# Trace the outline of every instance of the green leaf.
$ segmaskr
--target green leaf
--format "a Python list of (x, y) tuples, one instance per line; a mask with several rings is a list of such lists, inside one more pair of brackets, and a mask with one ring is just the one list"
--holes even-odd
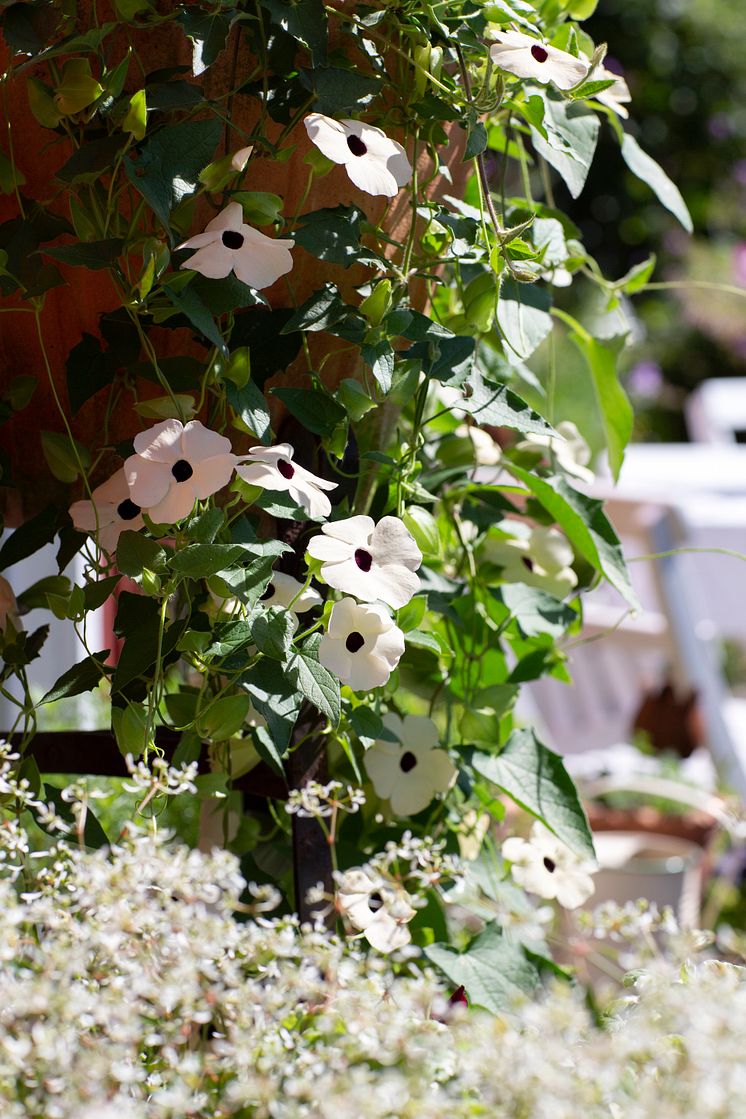
[(299, 42), (310, 49), (313, 67), (322, 67), (326, 65), (328, 28), (326, 11), (322, 0), (262, 0), (262, 5), (269, 14), (272, 21)]
[(487, 147), (487, 130), (485, 124), (477, 119), (469, 123), (467, 129), (467, 137), (463, 159), (465, 161), (474, 158), (482, 153)]
[(43, 431), (40, 434), (42, 449), (46, 462), (55, 478), (67, 483), (74, 482), (80, 473), (79, 461), (85, 470), (90, 466), (91, 460), (90, 452), (82, 444), (75, 440), (71, 440), (67, 434)]
[(225, 342), (210, 312), (194, 290), (193, 292), (189, 286), (178, 292), (169, 286), (164, 286), (163, 290), (167, 297), (180, 312), (185, 315), (198, 332), (204, 336), (224, 354), (228, 352)]
[(167, 553), (158, 543), (135, 531), (125, 531), (120, 536), (116, 548), (117, 568), (125, 575), (132, 578), (140, 577), (144, 569), (158, 573), (166, 571), (167, 562)]
[(644, 289), (655, 269), (657, 259), (655, 254), (651, 254), (647, 259), (631, 267), (626, 274), (615, 283), (615, 288), (629, 295), (636, 294)]
[(69, 579), (62, 575), (50, 575), (37, 581), (22, 593), (17, 595), (18, 605), (25, 611), (37, 608), (50, 609), (50, 600), (69, 600), (71, 593), (71, 587)]
[(321, 390), (313, 389), (276, 388), (269, 391), (283, 402), (290, 413), (309, 431), (324, 436), (330, 436), (338, 424), (345, 419), (344, 409), (331, 397)]
[(575, 551), (582, 556), (614, 586), (634, 610), (642, 609), (630, 581), (621, 546), (615, 532), (604, 514), (602, 502), (579, 493), (560, 476), (541, 478), (518, 466), (506, 463), (506, 468), (528, 488), (566, 534)]
[(40, 705), (50, 703), (57, 700), (74, 696), (93, 690), (106, 675), (106, 670), (101, 667), (103, 663), (109, 655), (110, 650), (107, 649), (89, 656), (74, 665), (60, 676), (52, 687), (39, 701)]
[(245, 191), (236, 191), (231, 193), (231, 201), (237, 201), (241, 204), (246, 222), (252, 225), (263, 226), (273, 224), (278, 221), (282, 213), (284, 202), (280, 196), (269, 192)]
[(146, 89), (140, 89), (129, 98), (129, 107), (122, 123), (122, 131), (132, 134), (136, 141), (141, 141), (145, 137), (147, 126), (147, 116)]
[(51, 89), (38, 79), (29, 76), (26, 85), (29, 107), (37, 122), (44, 127), (54, 129), (59, 125), (62, 115), (55, 104)]
[(289, 676), (274, 660), (263, 658), (254, 665), (241, 679), (241, 685), (249, 694), (255, 707), (266, 720), (269, 733), (276, 748), (281, 756), (286, 752), (301, 706), (301, 698)]
[(235, 565), (246, 556), (246, 550), (240, 544), (214, 544), (191, 544), (177, 552), (171, 561), (171, 568), (177, 574), (187, 578), (197, 579), (206, 578)]
[(80, 266), (92, 269), (104, 269), (111, 266), (122, 252), (124, 241), (120, 238), (111, 238), (103, 240), (90, 242), (80, 242), (69, 245), (56, 246), (43, 249), (44, 254), (64, 263), (74, 266)]
[(195, 718), (199, 696), (197, 692), (179, 692), (166, 694), (164, 701), (168, 716), (174, 726), (179, 729), (191, 726)]
[(262, 392), (251, 380), (240, 387), (230, 382), (225, 385), (228, 402), (247, 429), (254, 434), (267, 446), (271, 430), (269, 413), (266, 400)]
[(610, 344), (602, 342), (583, 332), (571, 331), (570, 337), (583, 356), (590, 373), (606, 439), (609, 463), (614, 479), (618, 480), (624, 457), (624, 452), (632, 433), (634, 418), (633, 409), (617, 375), (617, 352)]
[(14, 193), (15, 189), (25, 184), (26, 180), (23, 174), (11, 161), (4, 152), (0, 151), (0, 193), (6, 194), (10, 194)]
[(254, 621), (252, 629), (253, 640), (260, 652), (276, 660), (284, 662), (287, 658), (291, 648), (295, 624), (294, 616), (291, 611), (278, 607), (272, 607), (265, 613), (261, 613)]
[(562, 758), (541, 743), (531, 728), (514, 730), (499, 755), (475, 752), (472, 758), (473, 768), (481, 775), (500, 788), (517, 804), (546, 825), (560, 840), (577, 852), (591, 857), (595, 855), (591, 830), (577, 791), (564, 766)]
[(116, 574), (96, 581), (87, 583), (83, 588), (84, 600), (84, 607), (85, 611), (92, 611), (98, 609), (111, 596), (120, 580), (120, 575)]
[(251, 706), (251, 699), (247, 694), (222, 697), (212, 702), (197, 715), (196, 727), (200, 735), (215, 742), (225, 741), (238, 733), (244, 724)]
[(518, 996), (533, 994), (539, 984), (539, 973), (527, 957), (521, 945), (506, 940), (497, 924), (491, 921), (462, 953), (446, 944), (425, 945), (424, 954), (456, 986), (463, 986), (471, 1004), (480, 1006), (495, 1014), (511, 1009)]
[(553, 321), (550, 312), (552, 301), (550, 293), (545, 289), (533, 284), (521, 284), (511, 279), (506, 279), (502, 285), (497, 308), (497, 323), (508, 347), (521, 359), (527, 359), (552, 331)]
[(470, 380), (471, 394), (457, 405), (470, 414), (480, 426), (503, 426), (525, 433), (548, 434), (554, 429), (519, 396), (505, 385), (491, 382), (480, 375)]
[[(85, 824), (82, 837), (84, 845), (92, 850), (110, 846), (110, 841), (101, 824), (89, 806), (87, 807), (85, 818)], [(63, 798), (61, 789), (47, 783), (44, 787), (43, 800), (47, 803), (52, 803), (58, 815), (75, 830), (77, 823), (71, 804)]]
[(184, 530), (190, 540), (195, 543), (206, 544), (212, 544), (226, 521), (225, 513), (219, 508), (208, 508), (202, 512), (192, 515), (184, 524)]
[(315, 93), (316, 100), (313, 106), (314, 111), (333, 116), (338, 114), (353, 113), (363, 110), (381, 91), (381, 82), (378, 78), (363, 74), (356, 70), (332, 67), (301, 71), (301, 81), (308, 90)]
[(321, 331), (326, 330), (333, 326), (346, 316), (351, 309), (343, 302), (335, 285), (326, 282), (323, 288), (311, 295), (295, 312), (281, 330), (281, 334), (287, 334), (296, 331)]
[(543, 591), (520, 583), (510, 583), (502, 586), (496, 594), (503, 602), (517, 622), (524, 636), (530, 637), (546, 634), (554, 638), (559, 638), (564, 634), (568, 627), (578, 616), (571, 607)]
[(84, 403), (101, 389), (111, 384), (116, 374), (117, 364), (108, 352), (104, 352), (99, 341), (92, 334), (84, 333), (80, 342), (73, 347), (68, 355), (66, 366), (67, 389), (72, 415), (75, 416)]
[(215, 11), (205, 12), (196, 5), (194, 9), (182, 8), (177, 18), (183, 29), (186, 36), (190, 38), (194, 45), (193, 73), (198, 76), (214, 62), (225, 47), (233, 16), (227, 12)]
[(210, 119), (171, 124), (153, 134), (136, 149), (125, 157), (124, 166), (128, 179), (142, 195), (165, 227), (169, 230), (170, 212), (185, 198), (198, 189), (200, 171), (210, 162), (222, 134), (223, 124), (219, 117)]
[(365, 344), (360, 348), (363, 359), (370, 367), (377, 383), (383, 393), (388, 393), (392, 387), (395, 359), (394, 351), (389, 341), (384, 338), (372, 344)]
[(649, 186), (653, 191), (662, 205), (672, 213), (690, 234), (693, 230), (692, 220), (686, 204), (679, 190), (656, 161), (644, 151), (630, 133), (624, 133), (621, 146), (622, 156), (630, 171)]
[(71, 58), (64, 61), (60, 84), (57, 87), (54, 96), (54, 104), (62, 116), (71, 116), (77, 114), (97, 100), (104, 91), (102, 86), (92, 75), (88, 58)]
[(338, 724), (341, 710), (340, 687), (339, 681), (316, 659), (306, 653), (296, 653), (288, 664), (288, 673), (302, 695), (328, 719), (333, 727)]
[(577, 198), (584, 187), (596, 148), (600, 125), (598, 115), (590, 108), (580, 103), (567, 101), (558, 96), (554, 96), (547, 90), (540, 90), (540, 95), (544, 104), (543, 127), (546, 133), (546, 139), (535, 127), (531, 126), (531, 135), (534, 148), (561, 176), (573, 198)]
[(127, 703), (125, 707), (112, 707), (112, 728), (121, 754), (125, 756), (130, 754), (137, 759), (150, 744), (148, 730), (148, 709), (141, 704)]
[(95, 140), (88, 141), (78, 149), (73, 154), (56, 173), (55, 177), (63, 182), (72, 184), (77, 181), (94, 181), (105, 171), (112, 168), (117, 156), (124, 146), (125, 140), (122, 136), (114, 135)]
[(300, 219), (301, 225), (292, 232), (295, 242), (318, 259), (343, 265), (347, 267), (356, 262), (375, 265), (380, 259), (377, 255), (361, 247), (361, 220), (365, 219), (364, 213), (356, 206), (339, 205), (334, 208), (323, 209), (305, 214)]
[(437, 522), (432, 514), (422, 506), (412, 505), (407, 508), (402, 517), (403, 522), (413, 537), (417, 545), (425, 558), (430, 559), (439, 557), (441, 553), (440, 540)]
[(30, 557), (53, 540), (59, 528), (58, 510), (50, 504), (38, 514), (15, 529), (0, 547), (0, 571)]

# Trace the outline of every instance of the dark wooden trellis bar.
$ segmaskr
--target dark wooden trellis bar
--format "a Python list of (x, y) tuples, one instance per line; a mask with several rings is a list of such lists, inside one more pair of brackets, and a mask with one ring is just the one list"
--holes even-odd
[[(26, 748), (24, 756), (33, 757), (42, 774), (88, 775), (123, 778), (128, 776), (128, 769), (111, 730), (39, 731)], [(301, 787), (310, 780), (326, 780), (326, 756), (324, 743), (315, 738), (310, 738), (290, 754), (286, 762), (286, 782), (264, 762), (233, 782), (233, 787), (244, 794), (244, 811), (250, 811), (269, 799), (286, 800), (289, 789)], [(313, 919), (314, 908), (306, 903), (307, 890), (321, 881), (329, 894), (333, 888), (331, 856), (324, 833), (316, 820), (300, 818), (295, 814), (292, 818), (292, 843), (296, 909), (302, 921)], [(170, 763), (180, 740), (180, 733), (160, 726), (156, 731), (156, 743)], [(311, 731), (318, 720), (311, 710), (302, 710), (294, 736), (297, 742)], [(199, 773), (210, 773), (209, 760), (205, 749), (199, 758)], [(21, 736), (8, 736), (12, 744), (18, 747)]]

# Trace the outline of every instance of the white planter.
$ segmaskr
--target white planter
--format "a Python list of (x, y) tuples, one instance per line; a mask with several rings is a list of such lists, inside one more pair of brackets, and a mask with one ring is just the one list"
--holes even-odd
[(595, 832), (594, 841), (600, 867), (594, 878), (596, 888), (592, 901), (593, 906), (605, 901), (622, 903), (643, 897), (655, 903), (659, 909), (670, 905), (683, 927), (697, 927), (700, 913), (703, 849), (696, 843), (679, 837), (642, 832)]

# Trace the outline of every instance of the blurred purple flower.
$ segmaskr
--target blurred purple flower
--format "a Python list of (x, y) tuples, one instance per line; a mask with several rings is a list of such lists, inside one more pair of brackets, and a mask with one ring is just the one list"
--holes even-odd
[(653, 399), (658, 396), (663, 386), (664, 381), (662, 371), (659, 365), (651, 360), (643, 360), (635, 365), (630, 371), (627, 377), (627, 386), (630, 393), (640, 398)]
[(732, 172), (733, 179), (740, 185), (746, 187), (746, 159), (739, 160), (733, 165)]
[(732, 262), (733, 275), (736, 282), (746, 288), (746, 241), (741, 241), (735, 247), (733, 251)]

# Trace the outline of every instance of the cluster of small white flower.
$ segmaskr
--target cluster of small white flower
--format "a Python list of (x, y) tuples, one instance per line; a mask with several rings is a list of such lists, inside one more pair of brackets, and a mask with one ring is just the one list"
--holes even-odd
[[(235, 858), (219, 849), (206, 856), (133, 831), (111, 852), (72, 851), (58, 881), (28, 881), (20, 899), (7, 875), (0, 870), (0, 1105), (4, 1119), (182, 1119), (391, 1119), (473, 1119), (480, 1114), (500, 1119), (558, 1119), (626, 1117), (630, 1119), (731, 1119), (742, 1107), (746, 969), (716, 961), (649, 960), (632, 985), (605, 1010), (606, 1026), (599, 1027), (585, 1004), (583, 990), (558, 981), (537, 999), (517, 999), (505, 1015), (489, 1016), (478, 1009), (478, 993), (444, 991), (409, 949), (396, 977), (382, 956), (361, 957), (352, 947), (312, 929), (301, 932), (293, 919), (258, 915), (276, 900), (259, 887), (248, 893), (257, 905), (240, 903), (245, 887)], [(350, 882), (348, 916), (370, 939), (394, 934), (408, 913), (406, 897), (381, 893), (380, 903), (366, 882)], [(254, 908), (255, 917), (237, 922), (232, 913)]]
[(313, 781), (307, 783), (302, 788), (290, 790), (285, 808), (289, 814), (305, 818), (325, 819), (340, 811), (354, 814), (366, 803), (364, 790), (347, 785), (335, 780), (324, 785)]

